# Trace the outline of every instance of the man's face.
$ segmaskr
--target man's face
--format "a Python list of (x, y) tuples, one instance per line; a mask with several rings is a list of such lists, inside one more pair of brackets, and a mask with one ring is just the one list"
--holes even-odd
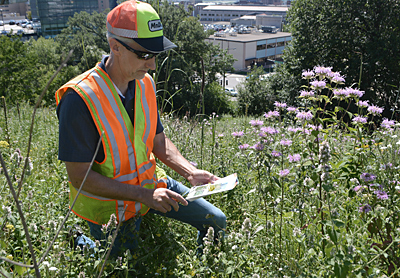
[[(138, 79), (136, 80), (143, 79), (146, 73), (150, 70), (155, 70), (155, 57), (148, 60), (139, 59), (137, 54), (132, 52), (122, 45), (120, 43), (122, 55), (121, 57), (123, 62), (122, 64), (124, 74), (129, 80)], [(146, 52), (146, 50), (134, 41), (133, 40), (129, 43), (126, 43), (127, 45), (135, 50)]]

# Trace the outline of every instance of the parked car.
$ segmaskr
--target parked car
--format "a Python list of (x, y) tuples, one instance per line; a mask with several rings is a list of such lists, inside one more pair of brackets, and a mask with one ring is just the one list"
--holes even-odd
[(23, 35), (24, 34), (24, 30), (22, 29), (18, 29), (20, 30), (17, 30), (16, 34), (19, 35)]
[(22, 27), (24, 27), (21, 25), (26, 24), (28, 23), (28, 20), (24, 19), (22, 20), (20, 20), (16, 22), (16, 24)]
[(9, 32), (5, 30), (1, 30), (0, 33), (2, 35), (7, 35), (8, 33)]
[(3, 26), (4, 24), (4, 23), (1, 19), (0, 21), (0, 26)]
[(10, 20), (9, 23), (9, 25), (16, 25), (16, 21), (14, 20)]
[(235, 97), (238, 95), (238, 94), (236, 90), (232, 88), (231, 89), (225, 88), (225, 92), (229, 95)]

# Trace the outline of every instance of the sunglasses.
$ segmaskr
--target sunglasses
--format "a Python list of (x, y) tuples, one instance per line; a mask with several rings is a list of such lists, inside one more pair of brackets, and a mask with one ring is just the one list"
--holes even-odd
[(145, 60), (149, 60), (157, 56), (160, 53), (155, 53), (139, 51), (132, 48), (128, 45), (121, 41), (117, 39), (114, 39), (117, 41), (122, 45), (128, 50), (136, 54), (138, 58), (138, 59)]

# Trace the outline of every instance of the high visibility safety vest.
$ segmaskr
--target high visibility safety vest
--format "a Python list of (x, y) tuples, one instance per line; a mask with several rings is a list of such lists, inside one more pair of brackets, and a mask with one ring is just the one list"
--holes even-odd
[[(134, 126), (122, 102), (115, 86), (106, 72), (99, 65), (76, 77), (56, 91), (56, 100), (57, 106), (69, 87), (78, 93), (88, 107), (99, 134), (103, 134), (102, 141), (105, 156), (104, 161), (95, 161), (91, 169), (102, 175), (123, 183), (150, 189), (166, 187), (165, 172), (162, 177), (156, 174), (156, 163), (152, 153), (157, 124), (157, 110), (154, 80), (147, 74), (142, 80), (136, 80), (136, 85), (134, 105)], [(104, 224), (109, 221), (111, 214), (115, 214), (118, 221), (125, 221), (139, 214), (144, 215), (150, 209), (145, 205), (138, 202), (110, 199), (94, 195), (82, 190), (73, 208), (73, 212), (80, 217), (96, 224)], [(70, 184), (70, 207), (77, 194), (77, 189)]]

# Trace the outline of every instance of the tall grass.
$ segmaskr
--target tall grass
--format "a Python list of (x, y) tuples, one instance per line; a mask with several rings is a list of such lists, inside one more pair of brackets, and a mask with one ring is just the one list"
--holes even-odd
[[(200, 123), (188, 118), (179, 119), (169, 115), (162, 115), (165, 132), (188, 159), (221, 177), (237, 172), (240, 184), (231, 191), (206, 197), (210, 201), (222, 209), (229, 218), (225, 240), (217, 244), (209, 244), (203, 255), (196, 256), (196, 231), (184, 224), (155, 215), (145, 216), (140, 233), (140, 246), (136, 254), (125, 253), (123, 257), (105, 260), (107, 250), (98, 246), (93, 250), (71, 248), (67, 234), (70, 226), (76, 223), (81, 225), (85, 234), (89, 236), (88, 228), (84, 221), (72, 215), (62, 224), (68, 211), (68, 194), (67, 177), (64, 165), (57, 160), (58, 138), (58, 124), (54, 108), (41, 108), (37, 110), (31, 141), (30, 167), (22, 182), (19, 200), (36, 257), (42, 258), (60, 226), (61, 230), (45, 259), (38, 264), (38, 270), (43, 277), (96, 277), (100, 275), (112, 277), (352, 277), (398, 277), (400, 263), (399, 244), (399, 220), (398, 203), (400, 194), (399, 159), (400, 140), (397, 122), (386, 119), (376, 123), (376, 129), (371, 130), (368, 121), (379, 119), (379, 111), (370, 103), (363, 109), (360, 95), (353, 100), (360, 105), (359, 115), (352, 115), (343, 110), (324, 111), (325, 101), (333, 103), (350, 100), (333, 93), (333, 87), (343, 87), (343, 81), (334, 86), (318, 87), (312, 78), (305, 91), (314, 90), (314, 96), (303, 94), (304, 106), (291, 109), (277, 102), (275, 111), (268, 111), (263, 117), (251, 118), (246, 116), (210, 115)], [(0, 195), (2, 202), (0, 209), (0, 274), (6, 277), (36, 275), (24, 228), (4, 174), (0, 178)], [(1, 118), (0, 148), (11, 183), (15, 186), (19, 185), (30, 132), (32, 107), (21, 103), (19, 116), (16, 107), (7, 107), (7, 119)], [(187, 184), (186, 180), (166, 168), (168, 175)], [(351, 122), (343, 122), (342, 113), (351, 116)]]

